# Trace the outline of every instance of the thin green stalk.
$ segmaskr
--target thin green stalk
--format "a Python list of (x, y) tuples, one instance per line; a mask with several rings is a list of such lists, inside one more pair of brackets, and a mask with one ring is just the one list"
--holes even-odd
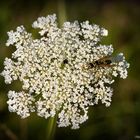
[(46, 134), (46, 140), (53, 140), (54, 139), (54, 135), (56, 126), (56, 117), (57, 119), (56, 114), (54, 117), (50, 117), (48, 121), (47, 130), (46, 129), (47, 133), (46, 132), (47, 136)]
[(58, 15), (59, 25), (62, 26), (63, 24), (67, 19), (66, 9), (65, 0), (58, 0), (58, 4), (57, 2), (58, 6)]

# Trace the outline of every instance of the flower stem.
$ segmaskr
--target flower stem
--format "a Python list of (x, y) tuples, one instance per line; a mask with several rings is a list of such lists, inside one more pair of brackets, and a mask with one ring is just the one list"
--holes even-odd
[(54, 139), (54, 135), (56, 126), (56, 117), (57, 119), (56, 114), (54, 117), (50, 117), (48, 121), (47, 129), (46, 132), (47, 130), (46, 140), (53, 140)]
[(65, 0), (58, 0), (58, 4), (57, 2), (58, 8), (58, 13), (59, 25), (62, 26), (64, 22), (65, 22), (67, 18), (66, 9)]

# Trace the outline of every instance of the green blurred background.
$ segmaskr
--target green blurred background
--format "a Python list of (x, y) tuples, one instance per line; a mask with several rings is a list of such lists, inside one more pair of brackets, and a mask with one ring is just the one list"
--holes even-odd
[[(113, 0), (66, 0), (64, 1), (60, 0), (56, 1), (52, 0), (27, 0), (29, 1), (21, 0), (1, 0), (0, 3), (0, 71), (4, 70), (3, 69), (3, 62), (5, 57), (10, 57), (15, 48), (5, 47), (5, 43), (7, 39), (7, 31), (14, 29), (19, 25), (24, 25), (30, 33), (34, 30), (31, 27), (32, 22), (37, 19), (37, 17), (55, 13), (59, 16), (59, 21), (61, 22), (65, 19), (72, 21), (77, 20), (81, 21), (88, 20), (92, 23), (98, 24), (104, 27), (109, 30), (109, 36), (103, 39), (102, 43), (107, 44), (113, 44), (115, 50), (114, 53), (122, 52), (126, 55), (126, 59), (130, 64), (128, 78), (124, 80), (117, 78), (115, 83), (113, 85), (114, 90), (114, 94), (112, 98), (112, 102), (111, 106), (107, 108), (103, 105), (100, 104), (90, 108), (89, 113), (89, 119), (83, 124), (81, 126), (79, 130), (72, 130), (69, 128), (56, 128), (54, 139), (57, 140), (123, 140), (131, 140), (140, 139), (140, 69), (140, 0)], [(36, 114), (32, 114), (29, 118), (23, 120), (18, 116), (14, 113), (9, 113), (6, 102), (7, 100), (7, 92), (11, 89), (18, 89), (19, 85), (18, 82), (15, 82), (10, 85), (5, 85), (3, 77), (0, 77), (0, 140), (29, 140), (33, 139), (38, 140), (45, 140), (47, 133), (47, 129), (48, 121), (43, 118), (38, 117)]]

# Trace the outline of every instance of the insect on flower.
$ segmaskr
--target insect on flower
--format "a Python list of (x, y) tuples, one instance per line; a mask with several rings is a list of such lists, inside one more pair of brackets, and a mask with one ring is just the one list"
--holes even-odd
[(113, 63), (113, 58), (110, 56), (106, 56), (104, 57), (103, 57), (97, 60), (92, 62), (86, 63), (87, 64), (83, 66), (85, 70), (86, 69), (91, 69), (97, 67), (112, 67), (115, 65), (111, 63)]

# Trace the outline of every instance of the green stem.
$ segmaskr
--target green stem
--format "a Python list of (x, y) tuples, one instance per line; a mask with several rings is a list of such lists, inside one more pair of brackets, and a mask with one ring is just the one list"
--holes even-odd
[(50, 117), (48, 121), (47, 130), (46, 129), (47, 133), (46, 132), (47, 136), (46, 134), (46, 140), (53, 140), (54, 139), (54, 135), (56, 126), (56, 117), (57, 119), (56, 114), (54, 117)]
[(62, 26), (63, 24), (67, 19), (66, 9), (65, 0), (58, 0), (58, 4), (57, 2), (58, 6), (58, 13), (59, 25)]

